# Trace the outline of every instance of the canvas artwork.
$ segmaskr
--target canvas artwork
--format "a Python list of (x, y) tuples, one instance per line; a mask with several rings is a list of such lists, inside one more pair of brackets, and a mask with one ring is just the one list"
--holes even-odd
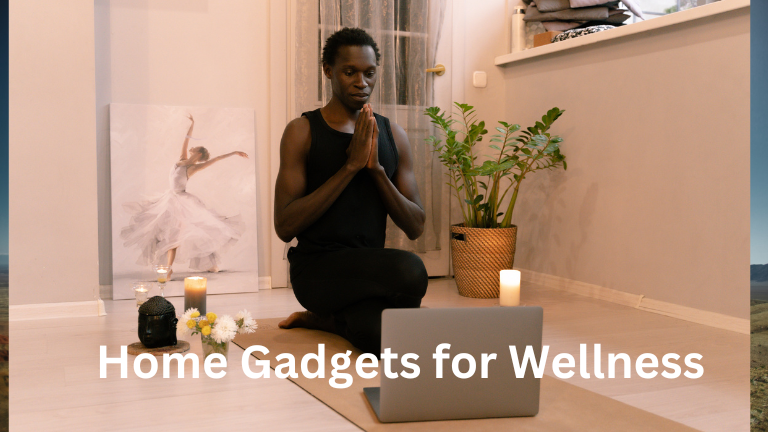
[(202, 276), (208, 278), (208, 294), (258, 291), (257, 227), (255, 125), (253, 110), (237, 108), (179, 107), (125, 104), (110, 104), (113, 299), (134, 298), (133, 285), (137, 282), (154, 283), (149, 296), (160, 293), (155, 265), (167, 265), (170, 275), (163, 291), (166, 297), (184, 295), (183, 281), (186, 276)]

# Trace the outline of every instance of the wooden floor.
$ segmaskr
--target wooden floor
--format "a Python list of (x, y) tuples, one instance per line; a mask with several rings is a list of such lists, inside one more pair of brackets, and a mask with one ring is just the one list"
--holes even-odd
[[(231, 344), (226, 377), (217, 380), (208, 378), (201, 369), (200, 379), (192, 379), (189, 364), (184, 379), (175, 378), (175, 366), (171, 378), (163, 378), (160, 372), (151, 379), (137, 378), (130, 356), (127, 379), (120, 379), (118, 365), (108, 365), (108, 379), (99, 379), (99, 345), (107, 345), (109, 356), (119, 356), (119, 346), (137, 341), (137, 313), (134, 301), (105, 301), (108, 315), (103, 317), (12, 322), (11, 389), (11, 430), (22, 431), (55, 430), (102, 431), (125, 430), (192, 430), (324, 431), (335, 432), (360, 430), (288, 380), (246, 378), (240, 365), (243, 350)], [(524, 285), (521, 302), (528, 305), (541, 305), (544, 309), (544, 344), (550, 346), (550, 355), (568, 351), (578, 360), (579, 343), (602, 344), (603, 372), (608, 353), (627, 353), (633, 360), (643, 353), (654, 353), (660, 358), (671, 351), (683, 357), (692, 351), (703, 355), (704, 377), (694, 380), (682, 377), (670, 380), (659, 376), (650, 380), (639, 378), (633, 368), (631, 379), (581, 379), (578, 373), (568, 382), (704, 431), (747, 431), (749, 427), (749, 336), (712, 328), (536, 285)], [(224, 315), (246, 307), (256, 318), (283, 317), (300, 308), (290, 289), (274, 289), (258, 293), (208, 296), (208, 309)], [(498, 305), (498, 300), (467, 299), (458, 295), (453, 280), (432, 280), (423, 304), (429, 307), (484, 307)], [(199, 339), (190, 338), (192, 352), (202, 354)], [(179, 311), (183, 305), (183, 298), (170, 298)], [(591, 373), (593, 363), (590, 348), (589, 363)]]

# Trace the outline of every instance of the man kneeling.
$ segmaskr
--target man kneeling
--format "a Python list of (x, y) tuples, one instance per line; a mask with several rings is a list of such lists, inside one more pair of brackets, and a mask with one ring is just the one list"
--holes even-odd
[(286, 243), (297, 237), (298, 245), (289, 249), (290, 275), (296, 298), (308, 311), (296, 312), (278, 325), (282, 328), (305, 327), (338, 333), (364, 352), (380, 355), (381, 313), (386, 308), (418, 308), (427, 288), (427, 273), (420, 258), (413, 253), (384, 247), (387, 215), (413, 240), (423, 233), (425, 217), (413, 171), (410, 145), (403, 129), (386, 118), (374, 113), (368, 101), (376, 83), (379, 54), (375, 41), (361, 29), (345, 28), (328, 37), (322, 55), (323, 73), (332, 83), (332, 99), (323, 107), (304, 114), (287, 125), (281, 141), (280, 166), (275, 189), (275, 227), (278, 237)]

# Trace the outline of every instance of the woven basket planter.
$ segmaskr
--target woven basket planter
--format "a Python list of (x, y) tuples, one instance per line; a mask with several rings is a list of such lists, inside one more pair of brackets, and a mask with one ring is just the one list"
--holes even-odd
[(451, 254), (454, 271), (459, 294), (466, 297), (479, 298), (499, 298), (500, 271), (506, 269), (512, 269), (515, 251), (517, 227), (513, 225), (509, 228), (467, 228), (460, 224), (451, 226)]

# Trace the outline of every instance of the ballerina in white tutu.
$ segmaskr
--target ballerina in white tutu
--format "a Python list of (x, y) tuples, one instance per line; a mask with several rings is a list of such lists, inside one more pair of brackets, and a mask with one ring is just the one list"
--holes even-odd
[(155, 199), (138, 203), (130, 203), (124, 206), (132, 215), (129, 225), (122, 229), (121, 236), (126, 247), (137, 246), (141, 252), (137, 263), (141, 265), (159, 264), (165, 254), (169, 270), (168, 277), (170, 281), (174, 261), (189, 262), (189, 267), (197, 270), (219, 272), (220, 256), (223, 250), (238, 241), (244, 230), (244, 226), (239, 217), (223, 217), (207, 207), (200, 199), (186, 191), (187, 181), (196, 173), (223, 159), (236, 155), (248, 159), (247, 153), (236, 151), (211, 158), (206, 147), (194, 147), (188, 150), (188, 145), (194, 126), (194, 118), (190, 115), (191, 124), (183, 144), (180, 160), (174, 165), (170, 173), (170, 190)]

